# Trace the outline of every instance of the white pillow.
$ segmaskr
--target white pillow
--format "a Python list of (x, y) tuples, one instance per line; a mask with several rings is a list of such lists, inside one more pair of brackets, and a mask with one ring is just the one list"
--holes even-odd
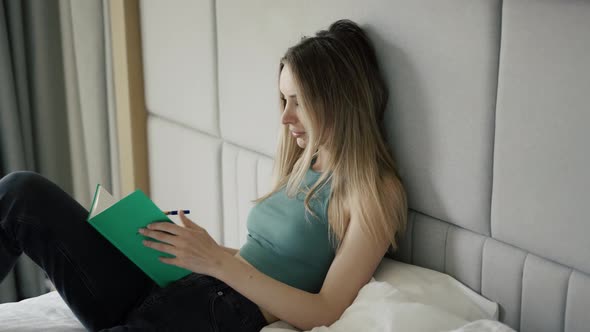
[[(384, 258), (378, 267), (371, 281), (362, 287), (354, 301), (344, 312), (337, 321), (328, 327), (324, 326), (314, 328), (308, 332), (347, 332), (368, 331), (391, 332), (405, 331), (420, 332), (448, 331), (460, 328), (472, 321), (497, 318), (498, 312), (498, 305), (484, 298), (448, 275), (432, 270)], [(263, 328), (261, 332), (285, 332), (300, 331), (284, 321), (278, 321)]]
[(375, 272), (374, 277), (377, 281), (383, 281), (387, 282), (417, 302), (435, 306), (463, 318), (468, 321), (484, 319), (498, 320), (499, 311), (498, 304), (487, 299), (448, 275), (440, 272), (386, 258), (384, 258)]

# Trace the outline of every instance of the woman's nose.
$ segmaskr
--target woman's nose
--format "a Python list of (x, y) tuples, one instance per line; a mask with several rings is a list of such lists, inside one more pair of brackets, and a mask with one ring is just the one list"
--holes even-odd
[(293, 111), (288, 108), (286, 108), (283, 112), (281, 119), (282, 124), (292, 124), (296, 122), (296, 118), (293, 112)]

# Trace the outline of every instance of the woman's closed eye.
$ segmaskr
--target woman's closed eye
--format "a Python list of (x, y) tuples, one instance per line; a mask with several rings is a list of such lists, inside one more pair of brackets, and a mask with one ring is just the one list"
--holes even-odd
[[(285, 106), (287, 104), (287, 100), (285, 98), (281, 98), (281, 101), (285, 103)], [(299, 106), (299, 105), (295, 100), (294, 104), (295, 102), (295, 106)]]

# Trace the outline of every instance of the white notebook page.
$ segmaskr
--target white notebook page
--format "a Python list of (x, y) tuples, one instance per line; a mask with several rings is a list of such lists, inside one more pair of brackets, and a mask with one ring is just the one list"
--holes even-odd
[(103, 211), (107, 209), (111, 206), (115, 204), (117, 201), (109, 192), (99, 185), (93, 207), (90, 213), (90, 218), (91, 218), (99, 214)]

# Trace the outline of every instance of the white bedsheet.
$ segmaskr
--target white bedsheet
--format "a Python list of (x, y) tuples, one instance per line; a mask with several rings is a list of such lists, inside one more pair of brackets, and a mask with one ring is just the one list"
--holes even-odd
[(54, 291), (49, 293), (33, 298), (23, 300), (19, 302), (0, 304), (0, 331), (22, 332), (37, 331), (52, 331), (75, 332), (81, 332), (86, 331), (79, 321), (76, 318), (57, 292)]
[[(452, 313), (434, 305), (417, 302), (408, 295), (386, 282), (379, 282), (374, 279), (362, 288), (354, 302), (343, 314), (341, 318), (329, 327), (317, 327), (310, 331), (319, 332), (377, 331), (381, 332), (394, 331), (442, 331), (465, 332), (479, 331), (500, 332), (514, 332), (509, 327), (496, 321), (491, 320), (487, 317), (470, 322)], [(0, 304), (0, 331), (24, 332), (29, 331), (49, 331), (78, 332), (85, 331), (56, 291), (44, 295), (14, 303)], [(299, 331), (282, 320), (263, 328), (261, 332), (280, 332)]]

